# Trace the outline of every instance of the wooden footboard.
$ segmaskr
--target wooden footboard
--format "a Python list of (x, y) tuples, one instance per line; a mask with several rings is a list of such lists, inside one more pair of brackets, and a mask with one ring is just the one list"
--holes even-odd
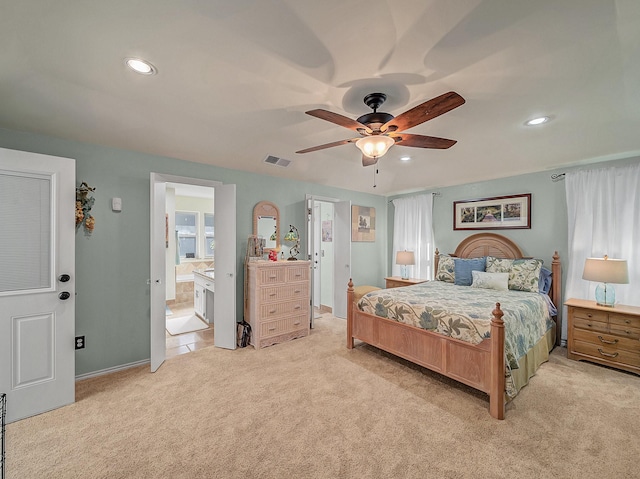
[(408, 360), (489, 394), (491, 416), (498, 419), (504, 419), (505, 403), (504, 324), (502, 319), (503, 313), (498, 302), (491, 322), (491, 337), (476, 345), (468, 343), (436, 333), (359, 311), (354, 300), (353, 282), (350, 280), (347, 291), (347, 348), (352, 349), (356, 339)]

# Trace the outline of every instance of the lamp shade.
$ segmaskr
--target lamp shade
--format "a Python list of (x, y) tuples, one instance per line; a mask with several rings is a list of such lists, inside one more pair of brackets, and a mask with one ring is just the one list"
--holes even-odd
[(396, 257), (396, 264), (401, 265), (411, 265), (415, 264), (415, 260), (414, 253), (413, 251), (398, 251)]
[(586, 280), (604, 283), (625, 284), (629, 283), (627, 261), (620, 259), (610, 259), (606, 256), (603, 258), (587, 258), (585, 262), (582, 278)]
[(382, 157), (395, 142), (395, 140), (389, 136), (379, 135), (373, 135), (358, 139), (356, 145), (366, 157), (377, 158)]

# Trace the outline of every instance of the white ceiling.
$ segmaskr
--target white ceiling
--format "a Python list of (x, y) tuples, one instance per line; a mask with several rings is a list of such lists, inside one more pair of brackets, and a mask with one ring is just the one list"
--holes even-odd
[[(507, 176), (585, 162), (637, 155), (640, 151), (640, 2), (636, 0), (212, 0), (200, 1), (136, 0), (84, 1), (0, 0), (0, 127), (41, 133), (59, 137), (383, 195)], [(323, 108), (354, 118), (370, 111), (362, 101), (366, 94), (380, 91), (389, 97), (381, 110), (395, 115), (452, 89), (464, 97), (466, 104), (407, 132), (459, 140), (450, 150), (432, 150), (395, 146), (381, 159), (374, 189), (374, 167), (362, 168), (360, 152), (351, 144), (301, 155), (296, 150), (355, 136), (350, 130), (304, 114), (308, 109)], [(156, 76), (140, 76), (125, 68), (124, 57), (144, 57), (158, 68)], [(268, 154), (293, 161), (287, 169), (263, 163)], [(549, 114), (553, 121), (538, 127), (524, 127), (526, 119)], [(413, 158), (408, 163), (398, 161), (407, 154)]]

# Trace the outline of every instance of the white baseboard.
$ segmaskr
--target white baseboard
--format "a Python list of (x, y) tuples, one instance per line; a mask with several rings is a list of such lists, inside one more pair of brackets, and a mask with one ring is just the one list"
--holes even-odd
[(77, 381), (94, 377), (100, 376), (127, 369), (147, 364), (150, 364), (150, 359), (130, 363), (101, 370), (83, 374), (75, 376), (75, 380)]

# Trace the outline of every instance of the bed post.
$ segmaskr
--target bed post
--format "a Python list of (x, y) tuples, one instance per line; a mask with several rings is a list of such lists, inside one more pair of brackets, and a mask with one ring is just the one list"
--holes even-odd
[(558, 314), (556, 317), (556, 346), (560, 346), (561, 344), (562, 327), (561, 312), (562, 308), (561, 287), (562, 282), (561, 271), (561, 264), (558, 252), (556, 250), (553, 256), (552, 267), (552, 300), (558, 309)]
[(433, 278), (435, 278), (438, 271), (439, 260), (439, 256), (440, 254), (438, 248), (435, 249), (434, 258), (434, 263), (433, 274)]
[(347, 349), (353, 349), (354, 345), (353, 332), (353, 323), (352, 325), (353, 317), (354, 285), (351, 277), (348, 284), (347, 293)]
[(505, 330), (502, 318), (504, 314), (500, 308), (500, 303), (496, 303), (496, 307), (492, 312), (493, 317), (491, 321), (491, 366), (490, 401), (490, 415), (497, 419), (504, 419), (505, 409), (505, 345)]

